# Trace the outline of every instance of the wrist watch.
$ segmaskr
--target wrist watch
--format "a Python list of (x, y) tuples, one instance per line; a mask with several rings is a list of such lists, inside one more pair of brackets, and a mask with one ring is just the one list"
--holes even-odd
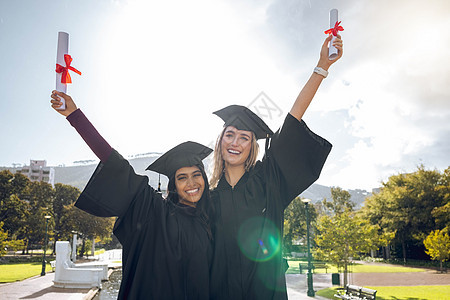
[(327, 71), (320, 67), (315, 67), (314, 70), (314, 72), (324, 77), (325, 79), (328, 75), (328, 71)]

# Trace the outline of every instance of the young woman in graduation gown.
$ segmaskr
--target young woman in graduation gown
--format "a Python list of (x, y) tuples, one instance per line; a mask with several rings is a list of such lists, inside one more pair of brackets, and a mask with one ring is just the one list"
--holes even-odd
[[(213, 226), (215, 251), (212, 268), (211, 287), (211, 299), (287, 299), (285, 278), (286, 264), (282, 257), (282, 235), (284, 210), (292, 200), (312, 184), (318, 177), (332, 146), (328, 141), (313, 133), (302, 119), (303, 115), (325, 76), (314, 72), (300, 93), (285, 120), (280, 130), (273, 134), (269, 127), (255, 114), (244, 106), (232, 105), (214, 113), (226, 122), (216, 144), (214, 156), (214, 170), (210, 183), (212, 190), (212, 197), (216, 210), (215, 225)], [(328, 44), (331, 39), (331, 35), (325, 41), (321, 48), (318, 73), (326, 74), (329, 67), (342, 56), (342, 41), (339, 36), (333, 44), (339, 51), (338, 58), (332, 61), (328, 59)], [(255, 163), (258, 152), (257, 139), (266, 138), (266, 151), (263, 160)]]
[[(212, 149), (193, 142), (186, 142), (175, 147), (156, 160), (148, 169), (161, 173), (169, 177), (168, 198), (164, 200), (160, 193), (149, 186), (147, 177), (136, 174), (128, 162), (104, 140), (69, 96), (53, 90), (51, 103), (53, 108), (65, 116), (95, 153), (101, 161), (75, 205), (79, 208), (93, 215), (104, 217), (118, 217), (114, 227), (114, 233), (123, 246), (123, 273), (118, 299), (209, 299), (209, 288), (210, 265), (212, 257), (212, 239), (208, 216), (210, 200), (208, 183), (202, 160), (211, 153)], [(65, 98), (67, 109), (57, 110), (61, 104), (60, 97)]]

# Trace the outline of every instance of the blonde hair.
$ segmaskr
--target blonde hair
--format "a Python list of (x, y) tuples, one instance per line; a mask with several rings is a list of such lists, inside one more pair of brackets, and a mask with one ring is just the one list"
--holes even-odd
[[(224, 160), (222, 154), (222, 140), (227, 127), (225, 125), (223, 129), (216, 141), (214, 152), (214, 166), (212, 174), (210, 181), (210, 186), (212, 189), (216, 188), (219, 181), (225, 171), (225, 165)], [(251, 146), (250, 152), (245, 162), (245, 171), (249, 171), (256, 163), (256, 161), (259, 151), (259, 145), (257, 142), (255, 134), (252, 131)]]

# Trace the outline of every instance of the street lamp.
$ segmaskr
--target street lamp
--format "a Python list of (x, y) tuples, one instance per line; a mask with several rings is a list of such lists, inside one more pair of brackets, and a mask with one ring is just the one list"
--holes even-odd
[(312, 267), (311, 263), (310, 244), (310, 227), (309, 212), (308, 208), (309, 204), (311, 201), (311, 199), (302, 199), (302, 202), (305, 203), (306, 216), (307, 234), (307, 253), (308, 263), (307, 284), (308, 287), (307, 292), (307, 296), (315, 297), (315, 293), (313, 287), (313, 279), (311, 271)]
[(46, 231), (45, 236), (44, 251), (42, 263), (42, 267), (41, 276), (42, 276), (46, 275), (45, 270), (46, 265), (45, 258), (47, 246), (48, 240), (47, 242), (48, 228), (48, 222), (51, 217), (52, 216), (47, 215), (44, 217), (46, 220)]

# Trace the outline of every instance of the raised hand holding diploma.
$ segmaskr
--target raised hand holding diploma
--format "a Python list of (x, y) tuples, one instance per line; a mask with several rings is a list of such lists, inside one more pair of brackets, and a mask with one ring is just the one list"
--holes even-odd
[[(64, 93), (59, 91), (53, 90), (51, 96), (51, 98), (52, 108), (62, 115), (67, 117), (68, 116), (78, 108), (70, 96)], [(64, 101), (65, 108), (61, 109)]]
[(324, 34), (332, 34), (332, 38), (330, 43), (329, 52), (328, 56), (330, 60), (333, 60), (337, 58), (338, 54), (338, 49), (332, 45), (337, 36), (339, 31), (343, 31), (345, 29), (339, 24), (342, 23), (338, 21), (338, 11), (337, 9), (333, 9), (331, 10), (330, 11), (330, 29), (326, 30)]
[[(72, 83), (70, 75), (69, 70), (73, 71), (80, 75), (82, 74), (78, 70), (71, 66), (72, 60), (71, 56), (68, 54), (69, 42), (69, 37), (68, 33), (64, 32), (58, 32), (57, 56), (56, 59), (56, 90), (60, 92), (67, 93), (67, 84)], [(57, 110), (64, 110), (66, 107), (64, 98), (61, 98), (62, 104)]]

